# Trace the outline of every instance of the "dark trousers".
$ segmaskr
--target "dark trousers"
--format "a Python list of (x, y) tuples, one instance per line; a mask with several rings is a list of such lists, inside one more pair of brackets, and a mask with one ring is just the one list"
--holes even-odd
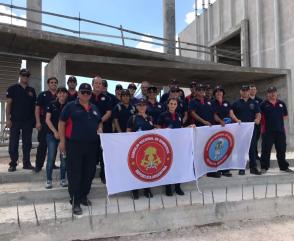
[(249, 167), (251, 168), (255, 168), (257, 167), (256, 156), (257, 140), (257, 128), (258, 127), (254, 126), (254, 129), (250, 145), (249, 152)]
[(15, 122), (13, 121), (10, 129), (9, 146), (9, 153), (11, 161), (8, 165), (16, 167), (19, 156), (18, 149), (19, 147), (20, 131), (22, 135), (22, 140), (23, 162), (23, 166), (29, 166), (31, 165), (30, 158), (30, 154), (32, 146), (32, 135), (33, 125), (32, 121), (20, 122)]
[(40, 131), (38, 131), (38, 135), (37, 138), (39, 143), (37, 148), (36, 161), (36, 169), (41, 169), (43, 166), (45, 161), (47, 150), (47, 143), (46, 139), (47, 133), (47, 128), (45, 122), (43, 122), (41, 123), (42, 127)]
[(277, 159), (280, 170), (285, 170), (289, 167), (289, 163), (287, 162), (285, 158), (286, 148), (286, 136), (284, 132), (265, 132), (262, 136), (262, 145), (261, 164), (261, 168), (264, 169), (268, 170), (270, 166), (270, 158), (271, 150), (274, 143), (275, 146)]
[(67, 153), (66, 164), (68, 179), (68, 189), (70, 197), (76, 204), (80, 204), (82, 198), (86, 198), (90, 191), (92, 182), (95, 176), (96, 169), (97, 153), (97, 143), (88, 143), (72, 141), (68, 141), (66, 144), (66, 151)]

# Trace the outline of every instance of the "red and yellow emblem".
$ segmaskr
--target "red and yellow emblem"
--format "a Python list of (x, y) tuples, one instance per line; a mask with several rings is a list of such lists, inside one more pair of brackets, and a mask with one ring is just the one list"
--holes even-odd
[(172, 164), (173, 160), (173, 153), (172, 148), (168, 140), (162, 136), (157, 134), (146, 134), (137, 139), (132, 145), (128, 153), (128, 165), (131, 172), (136, 178), (142, 181), (147, 182), (153, 182), (159, 180), (167, 174)]

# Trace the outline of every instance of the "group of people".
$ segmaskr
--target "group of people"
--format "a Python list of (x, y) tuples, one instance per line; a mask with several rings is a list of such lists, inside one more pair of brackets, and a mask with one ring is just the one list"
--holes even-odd
[[(278, 99), (277, 89), (273, 86), (267, 88), (267, 99), (263, 100), (256, 96), (257, 90), (255, 85), (242, 85), (240, 89), (240, 98), (232, 104), (225, 98), (225, 89), (218, 84), (215, 88), (192, 81), (190, 85), (191, 94), (186, 97), (177, 80), (171, 80), (168, 92), (164, 94), (158, 99), (159, 89), (144, 80), (141, 85), (141, 93), (135, 97), (137, 86), (131, 82), (125, 90), (120, 84), (116, 85), (114, 95), (108, 92), (108, 82), (99, 76), (93, 77), (92, 86), (86, 83), (81, 84), (77, 90), (77, 80), (74, 76), (70, 76), (67, 81), (68, 88), (58, 86), (58, 81), (56, 77), (47, 78), (48, 90), (42, 92), (37, 96), (34, 89), (29, 86), (30, 72), (26, 69), (21, 69), (19, 75), (19, 82), (9, 87), (7, 91), (7, 99), (6, 112), (7, 126), (10, 130), (9, 145), (10, 162), (8, 172), (16, 171), (20, 133), (22, 138), (23, 160), (23, 169), (31, 169), (37, 173), (42, 170), (47, 152), (46, 175), (46, 188), (53, 188), (52, 173), (54, 168), (60, 168), (60, 186), (68, 187), (70, 198), (74, 214), (82, 214), (81, 204), (86, 206), (92, 203), (87, 199), (96, 170), (96, 165), (100, 164), (100, 180), (105, 183), (104, 165), (99, 133), (108, 133), (131, 132), (150, 130), (156, 128), (180, 128), (190, 126), (196, 127), (218, 125), (223, 126), (230, 123), (255, 122), (254, 130), (249, 151), (249, 163), (250, 173), (260, 175), (269, 169), (272, 145), (275, 144), (280, 171), (293, 172), (285, 158), (286, 148), (286, 138), (284, 120), (287, 116), (287, 108), (284, 102)], [(32, 143), (32, 131), (34, 127), (38, 130), (38, 144), (35, 167), (31, 165), (30, 154)], [(208, 173), (207, 176), (217, 178), (222, 176), (232, 177), (230, 170), (225, 170), (220, 172)], [(165, 185), (165, 192), (168, 197), (173, 195), (172, 185)], [(178, 195), (185, 195), (179, 184), (176, 184), (174, 190)], [(147, 188), (142, 191), (147, 198), (153, 197), (151, 189)], [(261, 155), (259, 158), (257, 145), (260, 135), (262, 139)], [(133, 199), (139, 199), (139, 190), (132, 190)], [(60, 167), (54, 164), (59, 149), (60, 157)], [(257, 159), (261, 164), (261, 171), (257, 167)], [(239, 170), (239, 175), (245, 175), (245, 170)]]

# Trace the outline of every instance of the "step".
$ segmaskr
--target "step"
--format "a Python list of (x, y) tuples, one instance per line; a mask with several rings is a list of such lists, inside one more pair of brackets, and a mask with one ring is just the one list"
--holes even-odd
[(190, 195), (169, 197), (158, 195), (151, 199), (142, 198), (134, 201), (128, 197), (110, 198), (109, 202), (105, 202), (105, 198), (92, 199), (92, 209), (82, 206), (84, 213), (82, 216), (72, 216), (71, 207), (67, 201), (49, 202), (44, 204), (36, 202), (35, 209), (33, 204), (18, 206), (18, 216), (16, 206), (9, 207), (0, 209), (0, 240), (33, 240), (32, 237), (38, 237), (38, 240), (76, 240), (80, 239), (85, 240), (97, 238), (128, 236), (146, 233), (163, 232), (161, 231), (182, 229), (186, 227), (199, 226), (210, 224), (223, 223), (231, 221), (242, 221), (256, 219), (267, 219), (284, 215), (287, 216), (294, 216), (294, 210), (292, 207), (294, 199), (290, 190), (290, 185), (286, 186), (280, 187), (278, 195), (276, 196), (274, 187), (267, 186), (267, 197), (264, 196), (266, 185), (262, 186), (256, 186), (254, 193), (252, 189), (244, 190), (242, 198), (240, 188), (241, 187), (229, 190), (226, 199), (225, 190), (226, 189), (215, 191), (213, 197), (209, 192), (203, 195), (195, 190)]
[[(219, 189), (230, 189), (238, 187), (249, 188), (253, 189), (253, 186), (265, 185), (277, 186), (277, 190), (282, 185), (290, 185), (292, 188), (294, 181), (294, 174), (283, 173), (276, 169), (272, 169), (266, 174), (259, 176), (248, 174), (244, 176), (238, 176), (237, 171), (233, 171), (233, 177), (224, 177), (217, 179), (204, 176), (199, 180), (198, 185), (194, 182), (191, 182), (182, 184), (182, 188), (187, 194), (197, 190), (210, 193), (212, 190)], [(67, 188), (63, 188), (59, 186), (58, 178), (56, 178), (53, 183), (53, 188), (49, 190), (45, 189), (45, 179), (40, 182), (31, 181), (33, 182), (6, 183), (1, 185), (0, 206), (16, 205), (16, 203), (31, 203), (35, 201), (40, 203), (53, 202), (53, 200), (68, 200), (68, 195)], [(93, 182), (90, 197), (95, 198), (107, 198), (107, 193), (106, 186), (99, 181), (101, 179), (95, 178)], [(163, 187), (152, 187), (152, 192), (159, 195), (165, 192)], [(114, 195), (114, 197), (130, 197), (129, 192), (126, 192)]]

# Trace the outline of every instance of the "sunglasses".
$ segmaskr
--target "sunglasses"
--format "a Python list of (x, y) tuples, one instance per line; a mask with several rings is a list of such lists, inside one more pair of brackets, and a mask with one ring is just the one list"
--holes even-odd
[(82, 95), (91, 95), (91, 91), (86, 90), (82, 90), (80, 91)]
[(29, 78), (31, 76), (27, 74), (23, 74), (20, 76)]

